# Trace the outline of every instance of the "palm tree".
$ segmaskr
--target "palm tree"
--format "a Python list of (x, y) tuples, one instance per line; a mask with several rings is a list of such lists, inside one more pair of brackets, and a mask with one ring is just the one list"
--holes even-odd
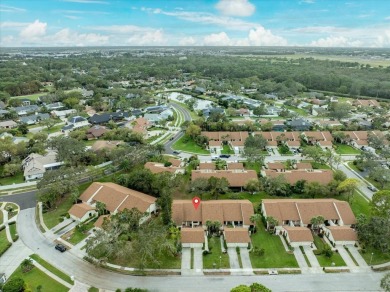
[(106, 212), (106, 204), (98, 201), (97, 203), (96, 201), (96, 209), (98, 210), (98, 214), (100, 215), (104, 215)]
[(267, 230), (269, 231), (274, 229), (278, 224), (278, 220), (271, 216), (269, 216), (266, 218), (267, 226)]
[(156, 144), (155, 147), (156, 150), (159, 154), (160, 156), (165, 150), (165, 146), (162, 144)]
[(325, 218), (323, 216), (319, 215), (314, 217), (310, 219), (310, 221), (312, 229), (315, 230), (317, 230), (321, 224), (322, 225), (325, 221)]

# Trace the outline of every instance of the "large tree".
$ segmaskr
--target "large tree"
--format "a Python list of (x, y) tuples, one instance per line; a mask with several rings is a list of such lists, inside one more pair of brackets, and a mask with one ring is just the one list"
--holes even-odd
[(346, 194), (348, 199), (348, 201), (350, 204), (352, 200), (357, 189), (358, 188), (359, 182), (357, 179), (351, 178), (347, 178), (347, 179), (340, 183), (337, 189), (339, 191)]
[(390, 190), (383, 190), (375, 193), (374, 194), (370, 203), (371, 207), (371, 212), (373, 216), (376, 216), (390, 219)]

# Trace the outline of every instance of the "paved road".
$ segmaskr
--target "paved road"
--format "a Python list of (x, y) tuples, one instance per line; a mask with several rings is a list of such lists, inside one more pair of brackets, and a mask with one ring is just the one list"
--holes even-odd
[(32, 191), (29, 191), (24, 193), (9, 195), (0, 196), (0, 202), (4, 202), (5, 201), (9, 202), (13, 202), (19, 205), (21, 209), (22, 210), (35, 207), (37, 203), (36, 194), (36, 190)]
[(360, 183), (358, 186), (359, 191), (367, 198), (371, 200), (373, 196), (374, 192), (373, 192), (367, 188), (367, 184), (358, 176), (352, 171), (343, 164), (340, 164), (339, 168), (338, 169), (344, 172), (348, 178), (352, 178), (356, 179), (361, 182)]
[[(180, 131), (173, 137), (173, 139), (166, 142), (164, 146), (165, 146), (165, 152), (168, 154), (173, 154), (173, 150), (174, 151), (171, 147), (172, 145), (184, 135), (184, 132)], [(183, 115), (185, 121), (191, 121), (192, 119), (189, 111), (183, 107), (175, 103), (170, 103), (170, 106), (174, 107), (177, 111), (180, 111)]]
[(254, 282), (259, 282), (267, 286), (274, 291), (375, 291), (379, 291), (379, 283), (384, 274), (382, 273), (353, 274), (349, 273), (333, 274), (299, 275), (257, 276), (224, 276), (226, 277), (206, 276), (189, 277), (181, 276), (159, 277), (141, 277), (125, 275), (112, 272), (93, 266), (72, 254), (71, 252), (60, 253), (54, 249), (54, 243), (47, 241), (45, 237), (41, 234), (35, 224), (33, 208), (21, 211), (18, 217), (18, 230), (21, 240), (36, 253), (47, 261), (70, 275), (75, 275), (76, 280), (104, 289), (111, 290), (128, 287), (139, 287), (149, 289), (153, 291), (230, 291), (230, 289), (241, 284), (249, 285)]

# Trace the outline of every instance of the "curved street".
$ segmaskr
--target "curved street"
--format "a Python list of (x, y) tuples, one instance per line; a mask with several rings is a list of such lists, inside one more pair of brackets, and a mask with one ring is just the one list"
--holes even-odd
[(54, 242), (49, 241), (38, 229), (35, 223), (35, 208), (30, 208), (21, 211), (18, 217), (17, 222), (18, 234), (25, 245), (44, 259), (69, 275), (73, 275), (77, 281), (93, 286), (113, 291), (118, 288), (135, 287), (146, 288), (152, 291), (228, 291), (232, 288), (241, 284), (250, 284), (254, 282), (259, 282), (265, 285), (274, 291), (380, 291), (379, 283), (384, 273), (335, 273), (312, 275), (308, 274), (302, 275), (283, 275), (271, 276), (267, 275), (259, 276), (168, 276), (157, 277), (133, 276), (120, 274), (96, 267), (80, 258), (70, 250), (64, 253), (60, 253), (54, 249)]

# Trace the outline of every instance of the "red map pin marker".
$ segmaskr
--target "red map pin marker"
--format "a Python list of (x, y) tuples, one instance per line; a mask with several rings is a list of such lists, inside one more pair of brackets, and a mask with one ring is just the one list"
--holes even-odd
[(194, 197), (192, 200), (192, 202), (194, 206), (195, 210), (196, 208), (196, 211), (199, 206), (201, 202), (201, 201), (199, 197)]

